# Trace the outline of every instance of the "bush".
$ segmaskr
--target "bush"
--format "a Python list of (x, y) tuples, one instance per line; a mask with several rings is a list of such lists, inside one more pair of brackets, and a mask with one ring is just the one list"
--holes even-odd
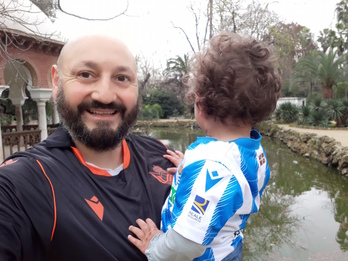
[(318, 111), (312, 111), (308, 119), (308, 123), (310, 126), (327, 127), (329, 126), (328, 120), (327, 116), (324, 111), (320, 110)]
[(160, 118), (160, 114), (159, 110), (161, 110), (161, 107), (157, 104), (155, 105), (144, 105), (142, 109), (139, 114), (138, 119), (143, 120), (151, 120), (158, 119)]
[(143, 99), (143, 104), (152, 105), (158, 104), (161, 108), (163, 113), (161, 117), (162, 118), (168, 118), (173, 115), (174, 111), (176, 111), (178, 115), (182, 115), (184, 111), (184, 105), (179, 101), (177, 97), (173, 92), (166, 90), (152, 90), (145, 93), (144, 92)]
[(307, 106), (302, 106), (299, 111), (299, 120), (298, 118), (297, 124), (302, 125), (309, 125), (308, 123), (309, 117), (311, 113), (311, 111), (310, 107), (306, 105)]
[[(277, 111), (279, 110), (281, 112), (276, 112), (276, 118), (278, 113), (280, 116), (281, 120), (285, 123), (289, 123), (296, 122), (298, 113), (299, 111), (296, 105), (291, 104), (293, 103), (287, 102), (280, 105), (278, 110)], [(279, 115), (278, 116), (279, 118)]]
[(344, 109), (344, 107), (342, 101), (338, 100), (328, 100), (325, 107), (327, 116), (329, 121), (334, 121), (336, 122), (338, 127), (342, 126), (343, 119), (344, 113), (343, 115)]
[(342, 99), (342, 105), (344, 109), (343, 110), (342, 124), (345, 126), (348, 126), (348, 99), (344, 99), (343, 101)]

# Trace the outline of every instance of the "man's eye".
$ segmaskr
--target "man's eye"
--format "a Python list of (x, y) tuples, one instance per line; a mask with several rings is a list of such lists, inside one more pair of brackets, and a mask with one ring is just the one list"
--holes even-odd
[(79, 74), (80, 76), (84, 78), (88, 78), (92, 77), (91, 73), (87, 72), (83, 72)]
[(119, 76), (118, 75), (117, 79), (122, 82), (129, 81), (129, 78), (125, 76), (121, 76), (123, 75)]

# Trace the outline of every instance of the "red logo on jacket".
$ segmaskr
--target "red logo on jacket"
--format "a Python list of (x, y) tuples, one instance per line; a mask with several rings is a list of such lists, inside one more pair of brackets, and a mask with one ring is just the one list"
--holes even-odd
[(163, 184), (172, 184), (173, 176), (173, 175), (169, 173), (165, 170), (164, 171), (161, 167), (154, 165), (153, 167), (153, 171), (150, 171), (149, 173), (160, 182)]

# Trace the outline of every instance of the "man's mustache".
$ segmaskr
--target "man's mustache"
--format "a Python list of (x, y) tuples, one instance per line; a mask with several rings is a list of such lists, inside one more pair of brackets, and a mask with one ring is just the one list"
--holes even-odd
[(101, 103), (97, 101), (93, 101), (89, 102), (83, 102), (77, 106), (78, 110), (80, 112), (81, 112), (85, 110), (93, 108), (96, 109), (107, 109), (114, 110), (122, 112), (122, 113), (126, 111), (126, 109), (125, 105), (121, 103), (117, 103), (113, 102), (108, 104)]

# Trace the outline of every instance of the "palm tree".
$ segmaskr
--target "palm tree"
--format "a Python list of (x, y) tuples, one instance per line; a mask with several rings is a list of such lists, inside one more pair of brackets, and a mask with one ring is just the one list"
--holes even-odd
[(184, 55), (183, 57), (182, 57), (178, 55), (174, 58), (172, 58), (168, 59), (167, 63), (167, 67), (164, 72), (166, 74), (173, 74), (178, 77), (181, 78), (186, 74), (188, 73), (189, 67), (188, 63), (189, 59), (189, 56), (185, 54)]
[[(164, 74), (171, 76), (167, 82), (168, 83), (175, 81), (179, 89), (176, 93), (178, 94), (181, 100), (184, 100), (186, 88), (185, 89), (185, 85), (183, 82), (183, 77), (188, 74), (189, 70), (189, 56), (185, 54), (184, 55), (183, 57), (182, 57), (178, 55), (174, 58), (171, 58), (167, 60), (167, 67), (164, 71)], [(186, 111), (186, 115), (190, 115), (191, 110), (191, 106), (187, 106)]]
[[(309, 55), (302, 57), (296, 65), (295, 70), (299, 72), (302, 71), (306, 75), (310, 75), (312, 79), (314, 79), (321, 84), (322, 88), (322, 95), (324, 99), (332, 99), (333, 95), (333, 86), (336, 86), (338, 83), (347, 79), (344, 66), (346, 63), (346, 55), (338, 56), (337, 54), (337, 50), (330, 49), (327, 55), (321, 51), (314, 51)], [(308, 81), (308, 77), (307, 79), (303, 79), (304, 81)], [(298, 75), (294, 77), (302, 77)]]

